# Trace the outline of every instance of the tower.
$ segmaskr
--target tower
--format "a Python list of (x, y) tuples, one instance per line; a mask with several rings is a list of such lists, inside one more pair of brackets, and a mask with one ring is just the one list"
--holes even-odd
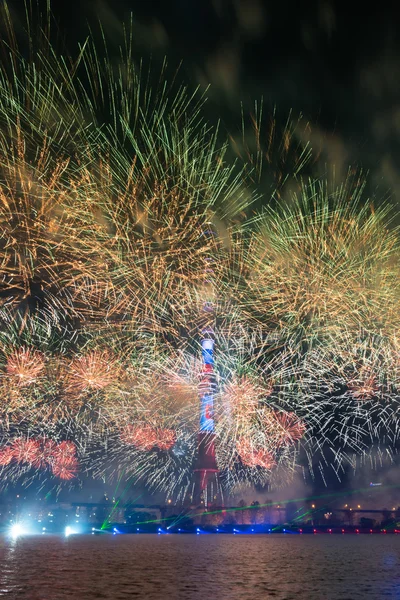
[[(214, 305), (212, 301), (214, 288), (212, 263), (214, 258), (208, 256), (206, 260), (204, 283), (205, 298), (202, 307), (201, 328), (201, 349), (203, 366), (199, 386), (200, 414), (197, 450), (197, 458), (194, 470), (194, 489), (193, 500), (196, 506), (202, 505), (205, 509), (212, 504), (222, 505), (222, 500), (219, 482), (219, 474), (216, 460), (215, 447), (214, 398), (216, 390), (216, 382), (214, 370), (214, 326), (215, 316)], [(215, 233), (211, 227), (202, 234), (215, 238)]]
[(202, 349), (203, 367), (201, 379), (199, 386), (200, 406), (200, 420), (198, 438), (197, 459), (194, 471), (195, 475), (194, 500), (197, 506), (201, 504), (206, 508), (211, 504), (218, 500), (220, 493), (218, 477), (218, 467), (216, 462), (215, 449), (214, 410), (215, 377), (214, 372), (214, 342), (212, 329), (208, 328), (203, 331), (203, 338), (201, 342)]

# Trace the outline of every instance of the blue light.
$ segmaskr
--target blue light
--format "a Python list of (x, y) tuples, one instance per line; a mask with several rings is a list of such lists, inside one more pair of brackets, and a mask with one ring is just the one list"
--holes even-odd
[(213, 351), (214, 341), (211, 339), (205, 339), (201, 341), (202, 348), (202, 352), (203, 360), (205, 364), (211, 364), (211, 366), (214, 362), (213, 357)]
[(214, 429), (213, 410), (213, 402), (214, 404), (213, 396), (207, 393), (202, 396), (201, 400), (200, 419), (200, 431), (212, 432)]

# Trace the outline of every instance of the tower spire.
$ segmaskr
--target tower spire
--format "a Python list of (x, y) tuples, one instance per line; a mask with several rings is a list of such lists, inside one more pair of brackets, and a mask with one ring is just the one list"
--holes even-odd
[[(205, 510), (211, 504), (217, 503), (222, 504), (221, 499), (218, 468), (216, 460), (215, 447), (215, 432), (214, 397), (216, 390), (216, 382), (214, 370), (214, 354), (215, 336), (214, 332), (215, 320), (215, 310), (212, 300), (214, 287), (212, 277), (212, 257), (207, 257), (206, 262), (204, 282), (206, 293), (202, 308), (201, 328), (200, 330), (203, 367), (199, 386), (200, 416), (197, 451), (197, 458), (194, 470), (195, 477), (194, 494), (194, 504), (204, 506)], [(214, 237), (215, 233), (210, 226), (203, 234)]]

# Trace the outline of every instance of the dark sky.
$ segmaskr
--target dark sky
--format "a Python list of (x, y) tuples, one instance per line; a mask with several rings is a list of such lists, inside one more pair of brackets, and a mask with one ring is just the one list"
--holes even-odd
[[(170, 65), (177, 65), (183, 60), (182, 74), (191, 85), (211, 83), (207, 118), (221, 118), (227, 129), (238, 127), (240, 102), (249, 113), (256, 101), (262, 97), (267, 108), (277, 107), (282, 120), (292, 108), (295, 114), (301, 113), (313, 123), (314, 143), (322, 144), (328, 162), (340, 161), (370, 170), (373, 182), (391, 190), (395, 201), (400, 181), (396, 167), (399, 156), (400, 113), (400, 40), (397, 32), (396, 3), (335, 2), (327, 0), (305, 2), (252, 0), (60, 0), (52, 2), (53, 12), (59, 24), (59, 29), (71, 50), (86, 37), (88, 21), (96, 32), (99, 19), (110, 44), (116, 50), (122, 39), (123, 23), (133, 16), (134, 34), (137, 56), (151, 57), (155, 60), (167, 56)], [(19, 1), (12, 4), (18, 10)]]
[(379, 108), (389, 112), (399, 100), (398, 64), (399, 42), (394, 2), (389, 9), (383, 3), (333, 2), (327, 1), (311, 2), (248, 0), (114, 0), (72, 0), (67, 2), (52, 2), (53, 10), (70, 44), (86, 35), (88, 21), (93, 23), (99, 18), (111, 40), (118, 44), (122, 24), (132, 12), (138, 46), (144, 54), (149, 52), (165, 54), (174, 60), (184, 59), (193, 69), (193, 78), (203, 76), (227, 94), (245, 99), (261, 93), (288, 107), (297, 107), (313, 117), (320, 115), (323, 123), (333, 128), (337, 123), (349, 130), (368, 126), (368, 117)]

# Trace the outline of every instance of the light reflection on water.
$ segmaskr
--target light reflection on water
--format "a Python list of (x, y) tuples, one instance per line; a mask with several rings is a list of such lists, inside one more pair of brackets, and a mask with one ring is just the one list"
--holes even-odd
[(15, 539), (0, 537), (0, 597), (33, 600), (95, 599), (196, 600), (211, 598), (222, 600), (284, 600), (361, 600), (400, 599), (400, 536), (361, 536), (221, 535), (141, 535), (112, 536), (36, 536)]

